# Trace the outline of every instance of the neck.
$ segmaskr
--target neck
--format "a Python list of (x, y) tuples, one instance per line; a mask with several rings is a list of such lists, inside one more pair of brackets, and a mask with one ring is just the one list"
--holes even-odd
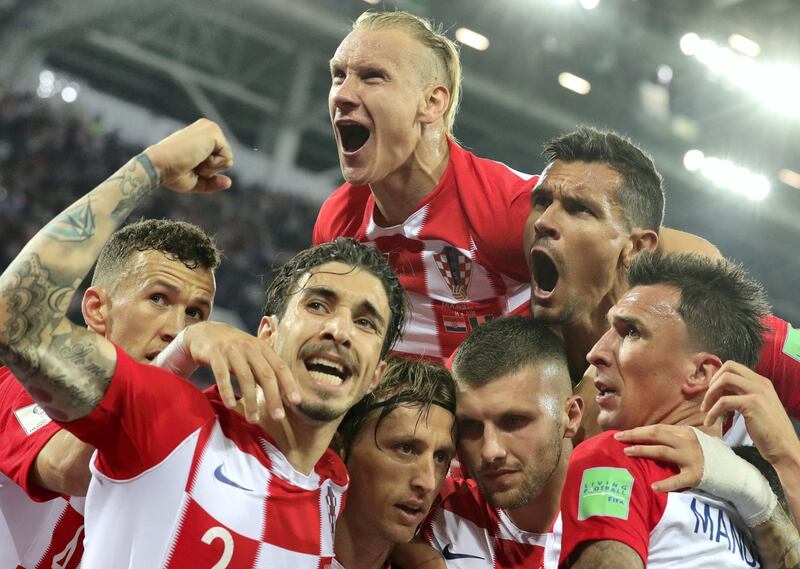
[[(307, 418), (296, 409), (286, 405), (286, 417), (278, 422), (269, 416), (267, 408), (263, 398), (259, 398), (259, 424), (269, 435), (273, 440), (276, 446), (295, 470), (305, 475), (309, 475), (313, 470), (315, 466), (329, 446), (338, 427), (340, 421), (324, 422), (317, 422)], [(237, 403), (237, 411), (244, 416), (241, 400)]]
[(346, 508), (336, 525), (335, 540), (334, 548), (338, 559), (346, 569), (380, 569), (386, 564), (394, 544), (372, 533), (369, 527), (359, 527), (358, 516)]
[(545, 533), (549, 532), (560, 508), (560, 498), (570, 456), (572, 451), (572, 441), (565, 438), (562, 442), (562, 451), (559, 461), (547, 482), (543, 485), (538, 494), (521, 507), (505, 511), (520, 530), (535, 533)]
[(427, 128), (408, 160), (404, 164), (381, 181), (370, 184), (370, 188), (375, 200), (377, 208), (383, 219), (377, 220), (388, 226), (396, 225), (405, 221), (423, 199), (431, 193), (438, 184), (447, 167), (449, 156), (449, 146), (443, 129)]
[(684, 405), (680, 406), (674, 410), (659, 423), (674, 425), (690, 426), (695, 427), (711, 436), (722, 437), (722, 425), (723, 421), (721, 418), (710, 426), (705, 426), (704, 421), (707, 414), (700, 410), (700, 403), (687, 401)]

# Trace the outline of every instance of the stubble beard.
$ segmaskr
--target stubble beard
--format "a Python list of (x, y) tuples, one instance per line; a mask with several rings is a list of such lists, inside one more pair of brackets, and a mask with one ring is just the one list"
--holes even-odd
[(542, 489), (550, 480), (560, 462), (562, 450), (561, 439), (555, 439), (552, 444), (549, 453), (554, 459), (546, 468), (541, 468), (537, 462), (532, 462), (526, 470), (524, 479), (518, 488), (512, 489), (501, 493), (488, 491), (481, 482), (480, 477), (474, 476), (482, 492), (492, 507), (512, 510), (524, 506), (541, 493)]

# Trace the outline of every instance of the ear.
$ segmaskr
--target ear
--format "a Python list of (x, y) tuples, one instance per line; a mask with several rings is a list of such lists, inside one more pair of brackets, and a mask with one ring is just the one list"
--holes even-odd
[(81, 304), (82, 315), (88, 327), (100, 335), (105, 336), (110, 328), (109, 314), (111, 306), (111, 300), (108, 294), (104, 289), (96, 287), (90, 287), (84, 293)]
[(683, 381), (681, 387), (681, 391), (686, 399), (694, 399), (703, 396), (708, 389), (711, 379), (722, 366), (722, 362), (716, 355), (706, 352), (696, 353), (692, 358), (693, 369), (690, 373)]
[(565, 404), (565, 411), (567, 419), (565, 424), (564, 437), (570, 439), (576, 435), (580, 427), (585, 405), (583, 398), (577, 395), (573, 395), (568, 397)]
[(637, 228), (631, 232), (630, 240), (626, 246), (624, 253), (624, 265), (628, 269), (634, 257), (643, 251), (653, 251), (657, 250), (659, 239), (658, 235), (654, 230)]
[(270, 316), (263, 316), (260, 322), (257, 333), (257, 337), (271, 340), (277, 329), (278, 321), (276, 316), (272, 315)]
[(384, 374), (387, 364), (386, 360), (381, 360), (378, 364), (368, 387), (367, 393), (371, 392), (379, 385), (382, 378)]
[(423, 100), (418, 111), (418, 118), (421, 123), (426, 124), (431, 124), (442, 118), (447, 110), (450, 99), (450, 94), (448, 88), (441, 84), (435, 84), (426, 87)]

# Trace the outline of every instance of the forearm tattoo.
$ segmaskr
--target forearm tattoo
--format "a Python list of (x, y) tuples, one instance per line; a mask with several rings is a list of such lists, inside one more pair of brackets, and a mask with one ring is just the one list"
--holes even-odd
[(796, 528), (782, 507), (778, 504), (772, 517), (766, 522), (753, 529), (753, 535), (764, 567), (774, 567), (778, 569), (800, 569), (800, 537)]
[(64, 318), (71, 299), (82, 279), (89, 270), (107, 239), (144, 196), (158, 186), (158, 176), (148, 157), (142, 154), (129, 162), (114, 176), (53, 219), (0, 276), (0, 357), (51, 416), (66, 421), (86, 415), (99, 403), (113, 374), (115, 360), (103, 355), (100, 337), (73, 324)]
[[(120, 180), (120, 192), (123, 197), (111, 213), (112, 219), (116, 222), (121, 222), (134, 210), (141, 198), (159, 184), (158, 175), (146, 154), (141, 154), (131, 161), (122, 172), (122, 175), (111, 179), (109, 181)], [(146, 178), (136, 171), (137, 164), (141, 165), (145, 172)]]

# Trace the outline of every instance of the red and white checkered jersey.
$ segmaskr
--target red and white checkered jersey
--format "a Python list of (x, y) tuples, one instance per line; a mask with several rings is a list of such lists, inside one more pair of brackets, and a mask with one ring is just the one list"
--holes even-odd
[(421, 533), (424, 539), (442, 553), (448, 567), (468, 569), (486, 568), (503, 569), (556, 569), (559, 557), (561, 530), (560, 517), (555, 522), (550, 533), (536, 533), (523, 531), (516, 526), (504, 510), (495, 508), (488, 503), (473, 480), (448, 477), (440, 493), (440, 499), (421, 526)]
[(384, 228), (376, 222), (377, 209), (369, 187), (344, 184), (322, 204), (313, 232), (314, 245), (330, 241), (340, 236), (352, 237), (359, 241), (372, 244), (387, 254), (392, 265), (410, 296), (412, 310), (403, 339), (396, 349), (400, 353), (420, 355), (433, 359), (446, 360), (472, 328), (495, 317), (515, 313), (529, 313), (530, 280), (523, 248), (524, 224), (530, 208), (530, 192), (538, 178), (517, 172), (499, 162), (478, 158), (451, 141), (449, 163), (439, 183), (403, 223)]
[(66, 499), (61, 495), (39, 488), (31, 483), (31, 472), (37, 456), (47, 443), (60, 429), (29, 396), (7, 368), (1, 368), (0, 376), (0, 568), (49, 569), (56, 567), (63, 569), (76, 569), (80, 564), (83, 548), (84, 523), (82, 498)]
[(88, 417), (62, 425), (98, 449), (92, 464), (93, 478), (87, 495), (84, 569), (123, 567), (132, 569), (259, 568), (323, 569), (332, 563), (335, 521), (342, 508), (348, 480), (344, 464), (336, 454), (328, 450), (308, 476), (296, 471), (261, 427), (247, 423), (241, 415), (224, 407), (215, 387), (202, 394), (190, 383), (161, 369), (137, 363), (118, 348), (116, 372), (100, 405)]
[(571, 457), (561, 501), (563, 530), (561, 556), (562, 564), (582, 542), (597, 540), (612, 540), (626, 544), (639, 554), (645, 566), (651, 569), (698, 567), (704, 569), (757, 568), (760, 564), (750, 533), (736, 511), (729, 503), (699, 491), (689, 490), (681, 492), (656, 493), (650, 488), (653, 482), (672, 476), (676, 471), (673, 466), (647, 459), (627, 457), (623, 452), (624, 445), (613, 438), (613, 430), (587, 440), (577, 446)]

